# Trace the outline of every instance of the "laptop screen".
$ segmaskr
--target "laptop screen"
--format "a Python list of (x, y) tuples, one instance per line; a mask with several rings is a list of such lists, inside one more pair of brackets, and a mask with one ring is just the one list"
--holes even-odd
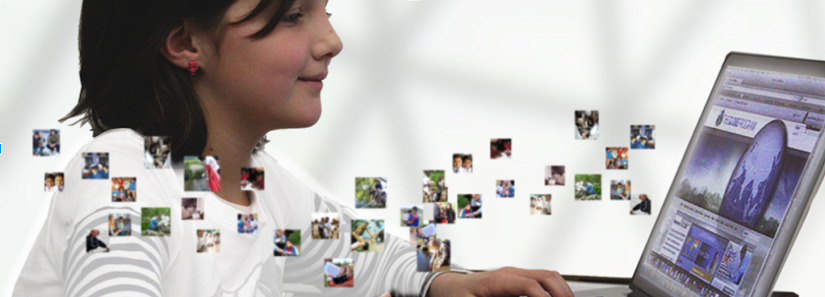
[(730, 66), (726, 66), (713, 94), (710, 109), (693, 140), (693, 147), (674, 184), (638, 268), (636, 276), (675, 296), (751, 296), (759, 276), (765, 268), (766, 260), (776, 242), (777, 232), (785, 219), (790, 203), (825, 123), (825, 80), (821, 78)]

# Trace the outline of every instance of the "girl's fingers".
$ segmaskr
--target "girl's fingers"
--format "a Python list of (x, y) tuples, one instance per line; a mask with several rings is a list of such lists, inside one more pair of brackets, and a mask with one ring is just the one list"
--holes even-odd
[(502, 270), (519, 276), (535, 280), (537, 282), (553, 297), (573, 297), (574, 294), (565, 281), (558, 272), (545, 270), (530, 270), (507, 267), (509, 268), (503, 268)]
[(385, 293), (380, 296), (381, 297), (391, 297), (391, 294), (388, 292)]

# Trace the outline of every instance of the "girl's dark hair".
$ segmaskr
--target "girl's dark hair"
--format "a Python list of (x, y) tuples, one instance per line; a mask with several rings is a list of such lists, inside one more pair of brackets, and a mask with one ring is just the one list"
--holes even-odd
[[(198, 96), (193, 87), (194, 80), (188, 69), (178, 67), (167, 60), (160, 51), (169, 33), (185, 19), (199, 29), (209, 31), (220, 40), (223, 30), (222, 21), (227, 10), (237, 0), (83, 0), (79, 30), (80, 72), (81, 89), (78, 103), (60, 122), (77, 117), (81, 125), (89, 123), (95, 136), (110, 129), (119, 128), (130, 128), (144, 135), (155, 135), (168, 136), (174, 139), (172, 157), (179, 161), (186, 155), (200, 155), (204, 150), (207, 140), (207, 127)], [(274, 12), (266, 26), (247, 38), (257, 40), (271, 33), (296, 0), (261, 0), (242, 20), (227, 25), (235, 25), (251, 20), (274, 5)], [(260, 149), (266, 141), (264, 137), (255, 149)]]

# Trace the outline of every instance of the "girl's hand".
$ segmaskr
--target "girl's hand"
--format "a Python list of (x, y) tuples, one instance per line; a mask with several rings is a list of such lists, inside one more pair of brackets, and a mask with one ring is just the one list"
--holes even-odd
[(440, 275), (434, 279), (428, 293), (429, 297), (446, 296), (479, 297), (514, 296), (544, 297), (548, 296), (557, 297), (574, 297), (572, 291), (561, 276), (556, 271), (538, 270), (529, 270), (510, 267), (506, 267), (498, 270), (469, 274), (447, 273)]

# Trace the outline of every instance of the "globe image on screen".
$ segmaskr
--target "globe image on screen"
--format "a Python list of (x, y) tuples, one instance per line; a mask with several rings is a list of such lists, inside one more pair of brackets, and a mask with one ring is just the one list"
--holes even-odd
[(720, 215), (743, 225), (752, 229), (759, 222), (771, 200), (780, 176), (787, 142), (787, 130), (785, 124), (779, 120), (774, 120), (763, 127), (754, 137), (752, 142), (740, 158), (725, 191), (720, 210)]

